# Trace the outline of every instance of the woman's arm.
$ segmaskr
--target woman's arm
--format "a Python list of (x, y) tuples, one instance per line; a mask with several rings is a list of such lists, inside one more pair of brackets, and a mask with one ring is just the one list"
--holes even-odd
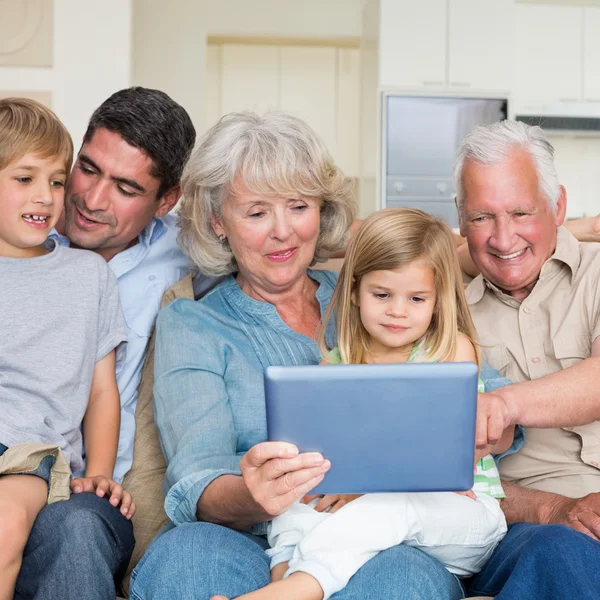
[(115, 371), (116, 367), (114, 350), (95, 364), (89, 401), (83, 422), (83, 431), (86, 456), (86, 477), (101, 475), (108, 479), (112, 479), (117, 453), (120, 423), (120, 403)]
[(565, 226), (580, 242), (600, 242), (600, 215), (592, 217), (584, 217), (563, 222)]
[[(165, 505), (167, 514), (176, 525), (198, 519), (244, 529), (282, 512), (297, 498), (316, 485), (329, 466), (321, 455), (309, 454), (298, 455), (297, 449), (290, 444), (263, 441), (251, 429), (264, 427), (256, 413), (256, 406), (264, 400), (262, 389), (253, 387), (248, 375), (235, 362), (236, 347), (224, 344), (222, 332), (207, 326), (208, 316), (190, 300), (176, 300), (161, 311), (157, 323), (154, 392), (155, 418), (168, 467), (165, 480), (168, 490)], [(229, 397), (230, 388), (243, 395), (248, 407), (245, 415), (238, 405), (236, 416)], [(239, 448), (239, 440), (243, 436), (253, 445), (245, 454)], [(237, 376), (237, 386), (231, 387)]]
[(474, 278), (479, 274), (479, 270), (473, 262), (465, 239), (457, 235), (455, 239), (457, 243), (456, 247), (460, 266), (462, 271), (467, 275)]
[(240, 463), (242, 476), (223, 475), (207, 486), (197, 504), (197, 519), (212, 522), (243, 530), (257, 523), (269, 520), (282, 513), (293, 503), (315, 487), (323, 478), (330, 465), (320, 454), (312, 453), (298, 454), (297, 448), (291, 444), (280, 442), (267, 442), (255, 445), (245, 454)]

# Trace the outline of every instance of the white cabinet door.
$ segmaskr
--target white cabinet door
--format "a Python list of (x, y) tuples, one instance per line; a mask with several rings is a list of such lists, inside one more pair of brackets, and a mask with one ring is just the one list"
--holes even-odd
[(600, 8), (587, 7), (583, 9), (584, 11), (584, 100), (591, 102), (600, 102)]
[(204, 132), (214, 125), (223, 114), (222, 110), (221, 93), (221, 81), (222, 73), (221, 60), (222, 46), (214, 44), (208, 44), (206, 55), (206, 69), (205, 84), (206, 88), (205, 99), (205, 111), (203, 128)]
[(512, 89), (511, 73), (512, 69), (514, 0), (451, 0), (449, 4), (449, 70), (448, 85), (450, 89), (457, 92), (473, 90), (506, 93)]
[(581, 99), (583, 79), (582, 64), (582, 8), (553, 5), (517, 4), (515, 8), (515, 76), (514, 97), (518, 108), (529, 110), (543, 110), (553, 104), (575, 102)]
[(336, 158), (336, 47), (281, 46), (281, 56), (280, 85), (280, 108), (303, 119), (314, 128), (321, 137), (330, 152)]
[(381, 0), (380, 11), (380, 85), (385, 88), (414, 88), (439, 89), (445, 87), (446, 81), (447, 0)]
[(279, 48), (275, 46), (264, 45), (223, 44), (221, 58), (222, 71), (221, 84), (221, 106), (223, 114), (234, 111), (251, 110), (261, 113), (268, 109), (277, 108), (279, 103)]
[(360, 80), (360, 53), (358, 49), (342, 48), (337, 51), (337, 83), (336, 106), (336, 150), (335, 159), (337, 163), (347, 176), (360, 177), (360, 101), (361, 97)]

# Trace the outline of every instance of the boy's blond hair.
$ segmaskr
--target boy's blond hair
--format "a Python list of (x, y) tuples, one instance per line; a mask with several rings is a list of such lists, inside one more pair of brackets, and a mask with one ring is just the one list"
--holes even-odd
[(369, 346), (370, 337), (362, 323), (359, 309), (352, 301), (352, 295), (358, 296), (361, 279), (369, 272), (402, 268), (417, 260), (421, 260), (432, 269), (436, 288), (436, 302), (431, 323), (425, 335), (426, 343), (421, 361), (451, 361), (456, 353), (458, 332), (465, 335), (474, 343), (478, 365), (480, 361), (476, 341), (475, 330), (465, 297), (461, 272), (451, 230), (444, 222), (420, 210), (404, 208), (391, 208), (375, 212), (364, 221), (351, 243), (334, 292), (321, 327), (317, 336), (320, 350), (325, 358), (330, 350), (326, 346), (324, 334), (328, 321), (335, 315), (337, 323), (338, 346), (343, 363), (358, 364), (365, 362)]
[(0, 100), (0, 170), (29, 153), (33, 153), (44, 159), (64, 156), (66, 173), (70, 172), (74, 152), (71, 138), (66, 128), (52, 111), (38, 102), (29, 99), (12, 97)]

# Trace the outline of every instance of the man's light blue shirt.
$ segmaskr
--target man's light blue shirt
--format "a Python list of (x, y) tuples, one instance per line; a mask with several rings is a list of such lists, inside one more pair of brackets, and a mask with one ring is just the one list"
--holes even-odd
[[(135, 428), (135, 412), (138, 396), (138, 389), (147, 349), (164, 292), (193, 269), (177, 244), (178, 229), (175, 215), (168, 215), (162, 218), (154, 218), (139, 236), (137, 244), (117, 254), (108, 264), (117, 278), (120, 298), (127, 326), (127, 345), (125, 361), (117, 363), (117, 378), (122, 408), (118, 452), (113, 478), (120, 482), (132, 465)], [(68, 239), (54, 231), (51, 235), (62, 245), (70, 245)]]

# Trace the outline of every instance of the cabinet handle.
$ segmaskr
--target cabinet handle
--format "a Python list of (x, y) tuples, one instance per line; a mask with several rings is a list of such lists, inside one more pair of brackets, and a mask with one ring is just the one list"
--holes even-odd
[(600, 98), (587, 98), (586, 97), (585, 102), (594, 103), (600, 103)]
[(456, 87), (470, 87), (472, 83), (468, 82), (451, 82), (451, 86)]
[(574, 103), (579, 101), (578, 99), (574, 98), (560, 98), (559, 101), (561, 102), (570, 103)]
[(422, 82), (422, 85), (431, 86), (442, 86), (445, 84), (441, 81), (428, 80)]

